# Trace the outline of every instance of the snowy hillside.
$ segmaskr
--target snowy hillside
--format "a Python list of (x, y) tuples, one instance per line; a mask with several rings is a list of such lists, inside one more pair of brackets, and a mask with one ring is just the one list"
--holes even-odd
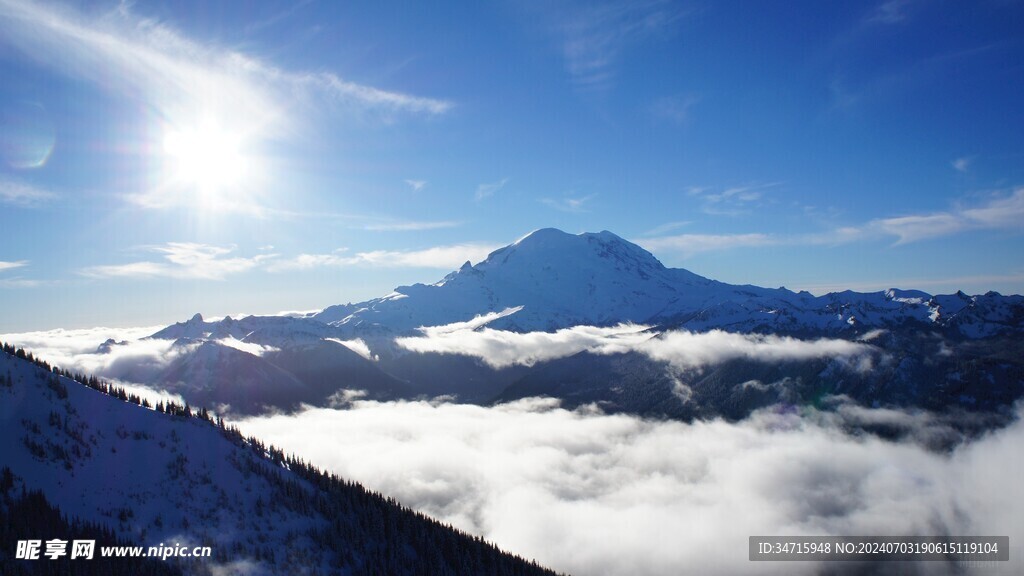
[[(194, 413), (180, 405), (158, 405), (155, 410), (92, 378), (90, 388), (8, 349), (0, 353), (0, 462), (15, 483), (3, 487), (0, 503), (5, 514), (13, 513), (12, 485), (41, 491), (44, 499), (69, 517), (103, 526), (121, 540), (145, 547), (175, 543), (212, 548), (212, 558), (181, 564), (186, 573), (303, 574), (347, 573), (356, 574), (540, 574), (548, 572), (502, 553), (486, 543), (454, 531), (355, 485), (323, 474), (309, 466), (215, 422), (204, 411)], [(0, 565), (12, 561), (6, 548), (0, 552)], [(47, 539), (54, 535), (43, 532), (36, 537)]]

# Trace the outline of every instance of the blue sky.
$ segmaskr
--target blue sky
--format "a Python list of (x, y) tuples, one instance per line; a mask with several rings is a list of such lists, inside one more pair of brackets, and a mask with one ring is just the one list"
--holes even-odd
[(665, 263), (724, 281), (811, 290), (913, 288), (934, 292), (1024, 292), (1024, 8), (1019, 2), (642, 2), (266, 3), (210, 2), (61, 4), (0, 0), (0, 331), (166, 323), (200, 312), (210, 316), (311, 309), (383, 295), (399, 284), (435, 281), (467, 259), (474, 260), (536, 228), (552, 226), (571, 232), (609, 230), (645, 246)]

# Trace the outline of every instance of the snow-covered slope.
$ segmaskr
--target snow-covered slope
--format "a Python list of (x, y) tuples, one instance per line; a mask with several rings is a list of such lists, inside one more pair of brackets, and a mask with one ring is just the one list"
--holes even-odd
[[(39, 364), (3, 351), (0, 355), (0, 467), (8, 468), (19, 485), (42, 492), (46, 500), (70, 517), (106, 526), (122, 539), (144, 547), (174, 544), (211, 547), (212, 557), (183, 566), (189, 573), (302, 574), (356, 574), (485, 573), (492, 566), (506, 574), (545, 574), (550, 573), (502, 553), (487, 544), (454, 531), (355, 485), (324, 475), (309, 466), (200, 416), (185, 416), (180, 405), (165, 413), (117, 398), (54, 373)], [(5, 506), (8, 494), (0, 494), (0, 507)], [(10, 552), (0, 552), (1, 567)]]

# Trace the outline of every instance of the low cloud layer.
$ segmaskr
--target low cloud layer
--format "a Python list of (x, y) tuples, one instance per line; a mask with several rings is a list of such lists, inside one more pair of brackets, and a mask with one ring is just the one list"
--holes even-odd
[[(144, 382), (151, 379), (187, 348), (174, 346), (173, 341), (144, 339), (164, 326), (134, 328), (99, 328), (67, 330), (63, 329), (13, 334), (0, 334), (0, 340), (30, 351), (37, 357), (68, 370), (81, 372), (100, 377), (127, 382)], [(100, 346), (109, 340), (115, 341), (100, 350)]]
[[(824, 569), (817, 563), (751, 563), (746, 559), (749, 535), (1010, 535), (1011, 543), (1024, 538), (1024, 510), (1016, 480), (1023, 472), (1019, 453), (1024, 441), (1024, 425), (1018, 423), (948, 454), (933, 453), (914, 441), (895, 443), (868, 436), (852, 437), (842, 432), (841, 415), (757, 413), (743, 422), (655, 422), (627, 416), (561, 410), (553, 400), (529, 399), (492, 408), (421, 402), (354, 402), (349, 410), (311, 409), (298, 415), (257, 418), (240, 422), (242, 430), (449, 523), (493, 540), (505, 548), (569, 573), (594, 575), (733, 574), (811, 574)], [(934, 426), (916, 416), (862, 409), (853, 417)], [(947, 565), (930, 563), (887, 567), (903, 574), (952, 572)], [(1014, 573), (1021, 569), (1019, 550), (1012, 563), (999, 567)]]
[[(864, 408), (837, 398), (833, 412), (757, 412), (742, 422), (657, 422), (625, 415), (605, 415), (595, 408), (566, 411), (553, 399), (527, 399), (491, 408), (435, 402), (373, 402), (351, 393), (338, 395), (339, 409), (309, 409), (293, 416), (277, 415), (239, 421), (243, 431), (454, 525), (484, 536), (509, 550), (572, 574), (812, 574), (825, 568), (815, 563), (749, 563), (746, 538), (751, 535), (1009, 535), (1012, 543), (1024, 540), (1024, 508), (1016, 481), (1024, 472), (1019, 454), (1024, 442), (1024, 424), (1017, 422), (945, 454), (928, 448), (960, 436), (947, 420), (925, 412)], [(605, 350), (647, 347), (645, 352), (682, 365), (718, 360), (717, 353), (778, 359), (821, 354), (844, 354), (867, 344), (716, 334), (669, 333), (657, 339), (635, 326), (613, 329), (573, 329), (547, 336), (563, 338), (555, 342), (519, 341), (515, 353), (584, 342)], [(0, 336), (62, 366), (123, 381), (140, 380), (149, 371), (162, 370), (175, 354), (168, 341), (140, 340), (158, 327), (130, 329), (61, 330)], [(423, 338), (436, 343), (450, 336), (507, 334), (485, 328), (486, 317), (449, 331), (436, 330)], [(887, 566), (901, 573), (943, 573), (947, 566), (931, 564)], [(1011, 552), (1012, 560), (983, 573), (1020, 573), (1022, 559), (1019, 546)], [(887, 441), (863, 432), (873, 426), (897, 431), (901, 441)], [(130, 390), (154, 400), (168, 396), (133, 386)], [(95, 351), (107, 338), (130, 343), (110, 345), (108, 354)], [(751, 380), (749, 387), (771, 386)]]
[(479, 317), (473, 321), (442, 326), (420, 328), (421, 336), (399, 338), (395, 341), (400, 347), (419, 353), (457, 354), (475, 357), (495, 368), (504, 368), (514, 365), (532, 366), (537, 363), (567, 357), (582, 352), (601, 354), (642, 353), (654, 360), (666, 362), (679, 369), (693, 369), (735, 359), (745, 359), (769, 362), (831, 358), (845, 359), (859, 369), (870, 369), (873, 355), (881, 351), (867, 344), (838, 339), (801, 340), (789, 337), (753, 334), (738, 334), (717, 330), (699, 333), (680, 330), (660, 334), (648, 332), (648, 326), (625, 324), (609, 327), (578, 326), (551, 332), (520, 333), (486, 328), (484, 324), (516, 311), (511, 309), (501, 313)]
[[(26, 349), (36, 357), (68, 370), (106, 379), (124, 388), (127, 392), (153, 402), (172, 400), (184, 404), (182, 396), (139, 384), (143, 382), (151, 381), (175, 359), (194, 348), (187, 346), (174, 346), (173, 341), (144, 339), (164, 326), (133, 328), (120, 328), (60, 329), (22, 333), (0, 334), (0, 341)], [(228, 339), (219, 342), (257, 355), (269, 348)]]

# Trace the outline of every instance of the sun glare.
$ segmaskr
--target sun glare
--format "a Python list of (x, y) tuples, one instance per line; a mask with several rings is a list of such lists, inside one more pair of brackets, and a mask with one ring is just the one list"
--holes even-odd
[(247, 170), (246, 161), (240, 149), (240, 139), (213, 122), (205, 122), (193, 128), (170, 130), (166, 133), (164, 140), (164, 151), (170, 161), (170, 169), (172, 178), (179, 183), (195, 187), (201, 198), (207, 200), (222, 199), (224, 195), (240, 183)]

